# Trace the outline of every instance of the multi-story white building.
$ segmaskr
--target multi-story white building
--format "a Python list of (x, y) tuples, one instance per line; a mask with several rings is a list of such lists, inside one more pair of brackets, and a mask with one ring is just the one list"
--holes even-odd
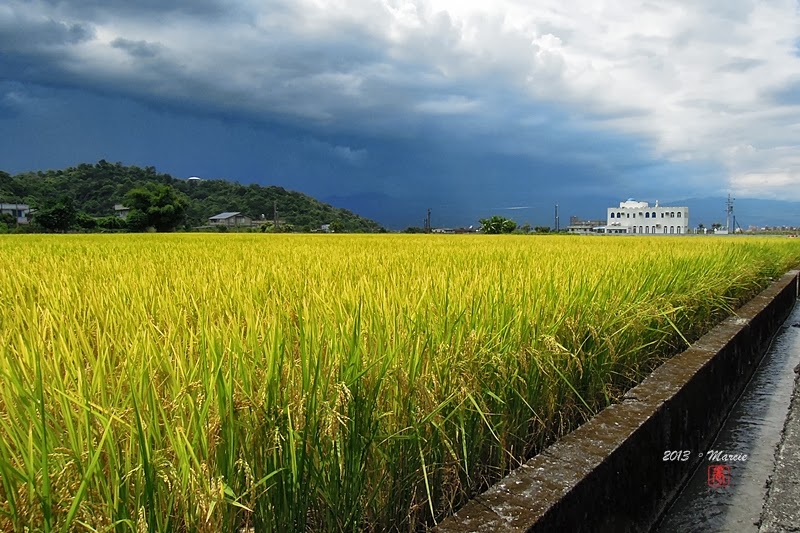
[(632, 199), (620, 203), (618, 208), (609, 208), (605, 233), (610, 234), (649, 234), (664, 235), (687, 234), (689, 230), (689, 207), (668, 207), (660, 206), (656, 200), (655, 206), (651, 206), (646, 202), (637, 202)]

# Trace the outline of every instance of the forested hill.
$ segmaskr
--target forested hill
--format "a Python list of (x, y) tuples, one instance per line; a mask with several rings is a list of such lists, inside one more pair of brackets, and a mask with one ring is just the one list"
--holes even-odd
[(272, 220), (276, 206), (280, 221), (292, 226), (298, 231), (310, 231), (332, 223), (342, 231), (355, 232), (375, 232), (383, 230), (378, 223), (359, 216), (347, 210), (333, 207), (304, 194), (274, 186), (246, 185), (224, 180), (189, 181), (173, 178), (170, 174), (158, 173), (154, 167), (124, 166), (120, 163), (110, 163), (102, 160), (95, 164), (83, 164), (65, 169), (23, 173), (13, 176), (0, 170), (0, 202), (8, 203), (21, 202), (39, 208), (58, 201), (65, 196), (71, 198), (76, 208), (91, 216), (102, 217), (114, 214), (114, 204), (123, 203), (123, 198), (128, 191), (151, 182), (169, 185), (188, 198), (187, 227), (204, 225), (209, 217), (225, 211), (239, 211), (255, 219), (260, 219), (263, 214), (267, 220)]

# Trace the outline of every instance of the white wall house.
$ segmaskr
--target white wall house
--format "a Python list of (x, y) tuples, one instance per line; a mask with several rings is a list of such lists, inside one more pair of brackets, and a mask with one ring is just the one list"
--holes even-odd
[(18, 224), (26, 224), (28, 223), (31, 212), (29, 205), (25, 204), (0, 203), (0, 214), (9, 214), (13, 216)]
[(654, 207), (645, 202), (638, 202), (630, 199), (620, 203), (618, 207), (609, 208), (605, 233), (615, 234), (660, 235), (665, 235), (687, 234), (689, 230), (689, 207), (671, 207), (659, 206), (657, 201)]
[(130, 211), (130, 208), (121, 204), (115, 204), (114, 206), (115, 216), (124, 220), (126, 219)]

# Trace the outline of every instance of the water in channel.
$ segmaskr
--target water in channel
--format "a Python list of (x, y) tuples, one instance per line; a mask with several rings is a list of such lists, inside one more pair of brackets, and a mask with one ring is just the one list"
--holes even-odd
[(724, 488), (713, 488), (709, 485), (708, 466), (724, 461), (709, 461), (706, 456), (682, 492), (656, 528), (653, 533), (698, 532), (708, 533), (716, 532), (756, 533), (767, 490), (766, 483), (773, 471), (775, 451), (779, 443), (795, 380), (794, 368), (800, 363), (800, 306), (796, 306), (782, 327), (746, 389), (733, 408), (726, 422), (709, 450), (721, 451), (726, 454), (747, 454), (747, 461), (729, 461), (728, 486)]

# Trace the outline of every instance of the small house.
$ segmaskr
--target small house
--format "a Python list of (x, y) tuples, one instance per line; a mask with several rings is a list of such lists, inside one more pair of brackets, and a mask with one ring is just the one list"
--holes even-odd
[(9, 214), (15, 218), (18, 224), (27, 224), (32, 211), (27, 204), (4, 203), (0, 203), (0, 214)]
[(121, 204), (115, 204), (114, 207), (115, 216), (124, 220), (126, 219), (130, 211), (130, 208)]
[(240, 212), (224, 212), (209, 218), (209, 224), (212, 226), (223, 226), (228, 227), (247, 226), (251, 226), (252, 219)]

